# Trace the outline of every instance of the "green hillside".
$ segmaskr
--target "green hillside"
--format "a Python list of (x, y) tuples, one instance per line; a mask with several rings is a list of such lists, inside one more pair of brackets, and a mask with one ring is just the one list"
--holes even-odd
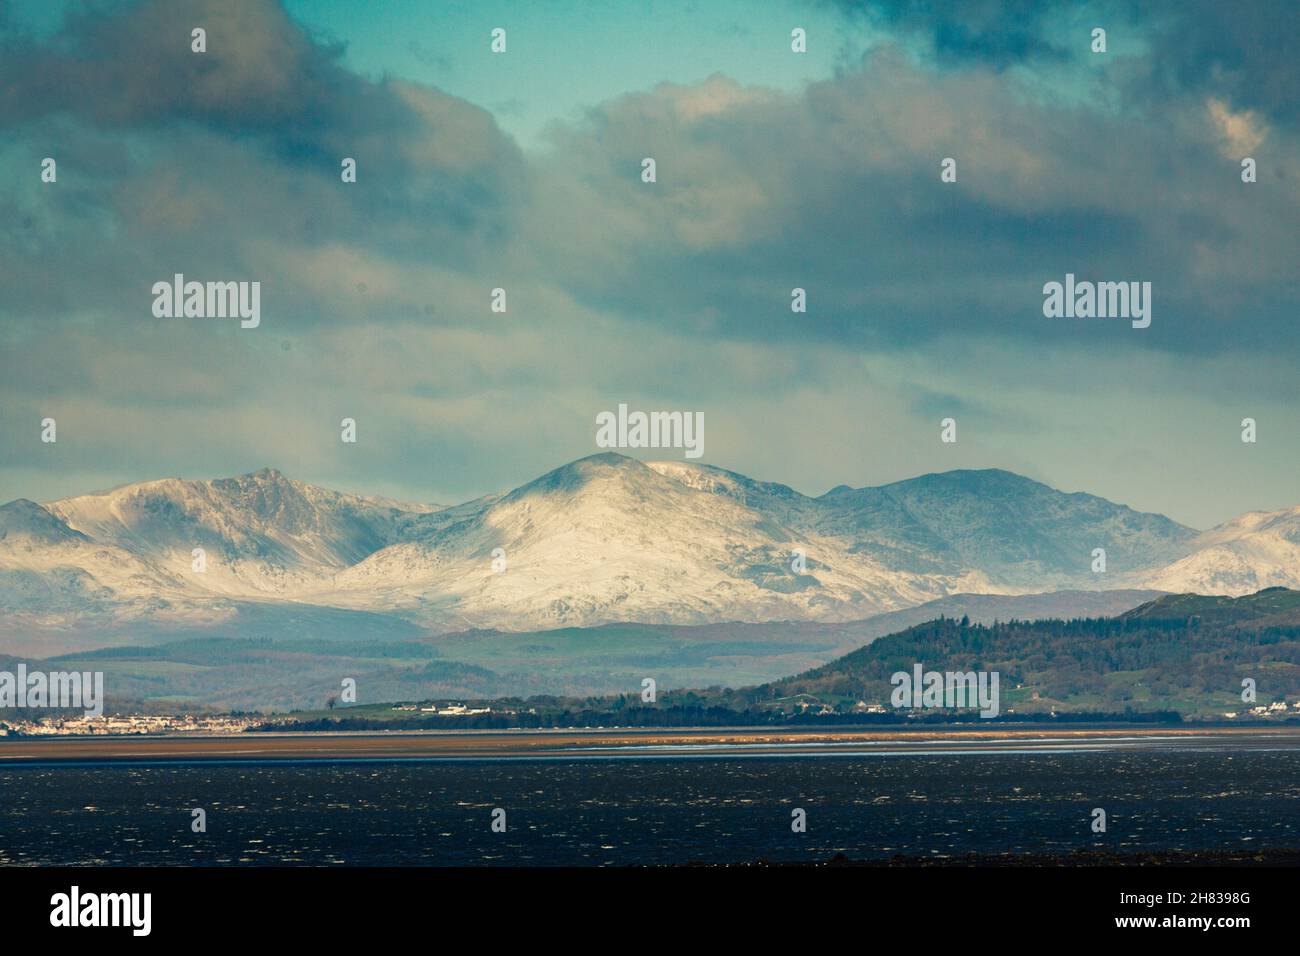
[(742, 692), (752, 707), (800, 699), (838, 707), (857, 701), (889, 705), (890, 675), (921, 663), (927, 671), (999, 671), (1003, 712), (1169, 710), (1202, 717), (1246, 708), (1241, 699), (1242, 678), (1255, 679), (1259, 703), (1300, 699), (1300, 592), (1276, 588), (1239, 598), (1169, 595), (1114, 618), (1004, 622), (986, 626), (946, 618), (922, 624), (882, 639), (820, 667)]

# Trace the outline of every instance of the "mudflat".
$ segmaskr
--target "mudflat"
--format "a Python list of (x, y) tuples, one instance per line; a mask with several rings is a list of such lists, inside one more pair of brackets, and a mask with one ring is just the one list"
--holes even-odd
[(0, 740), (0, 763), (51, 762), (221, 761), (551, 758), (606, 757), (793, 755), (1103, 751), (1143, 749), (1289, 749), (1300, 747), (1300, 725), (1270, 727), (1135, 727), (976, 729), (788, 729), (756, 731), (752, 729), (595, 730), (327, 732), (184, 736), (29, 737)]

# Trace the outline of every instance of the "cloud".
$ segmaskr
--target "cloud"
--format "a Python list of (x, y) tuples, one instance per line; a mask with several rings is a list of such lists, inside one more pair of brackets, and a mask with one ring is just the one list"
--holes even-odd
[[(528, 227), (549, 271), (587, 305), (660, 326), (669, 325), (712, 339), (819, 339), (872, 350), (905, 347), (956, 331), (1017, 341), (1114, 340), (1111, 329), (1041, 320), (1041, 286), (1070, 272), (1084, 278), (1153, 281), (1159, 313), (1150, 335), (1112, 345), (1183, 351), (1217, 350), (1242, 334), (1227, 319), (1249, 312), (1253, 331), (1293, 349), (1297, 341), (1290, 303), (1300, 201), (1291, 149), (1269, 154), (1274, 176), (1266, 189), (1241, 188), (1236, 165), (1222, 162), (1220, 129), (1204, 122), (1204, 107), (1161, 115), (1032, 101), (1021, 82), (979, 65), (936, 73), (887, 48), (866, 56), (857, 69), (814, 84), (798, 95), (746, 91), (718, 76), (691, 92), (667, 85), (604, 103), (580, 125), (553, 129)], [(637, 176), (643, 155), (657, 159), (658, 182), (645, 185)], [(790, 289), (807, 289), (809, 315), (790, 315)], [(958, 183), (941, 183), (938, 164), (949, 155), (958, 161)], [(701, 111), (681, 108), (699, 100), (727, 106)]]
[[(23, 227), (0, 242), (5, 253), (3, 307), (33, 316), (62, 316), (88, 302), (138, 315), (153, 282), (179, 271), (197, 278), (259, 278), (279, 322), (322, 323), (340, 318), (315, 295), (320, 286), (310, 268), (267, 275), (265, 250), (272, 245), (286, 261), (328, 261), (332, 248), (360, 247), (354, 262), (376, 264), (375, 285), (399, 286), (390, 273), (435, 265), (468, 274), (497, 255), (511, 231), (528, 178), (520, 151), (484, 110), (437, 90), (394, 80), (371, 82), (339, 66), (339, 48), (318, 45), (271, 0), (227, 4), (202, 0), (165, 1), (78, 12), (51, 43), (11, 47), (0, 63), (0, 120), (26, 149), (9, 148), (5, 172), (25, 180), (43, 155), (59, 161), (59, 183), (43, 192), (0, 199), (0, 212)], [(189, 28), (199, 23), (208, 30), (208, 53), (190, 52)], [(358, 183), (345, 185), (339, 177), (344, 156), (357, 160)]]
[(1300, 57), (1296, 56), (1295, 37), (1300, 34), (1300, 5), (1288, 0), (1253, 0), (1229, 4), (1209, 0), (1165, 0), (1153, 6), (1131, 0), (1127, 7), (1133, 17), (1149, 18), (1154, 39), (1144, 75), (1133, 79), (1134, 96), (1143, 91), (1151, 98), (1200, 100), (1211, 94), (1229, 103), (1234, 112), (1252, 109), (1293, 129), (1300, 112)]

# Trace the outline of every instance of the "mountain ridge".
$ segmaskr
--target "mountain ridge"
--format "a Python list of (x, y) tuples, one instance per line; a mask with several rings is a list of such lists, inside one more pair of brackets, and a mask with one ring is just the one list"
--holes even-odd
[[(450, 506), (418, 505), (335, 491), (298, 481), (271, 467), (235, 477), (203, 480), (164, 478), (38, 504), (20, 499), (0, 507), (0, 608), (40, 616), (42, 594), (56, 594), (59, 613), (76, 615), (78, 594), (94, 594), (86, 608), (127, 618), (212, 612), (213, 603), (231, 599), (288, 602), (398, 616), (442, 632), (479, 627), (521, 630), (614, 623), (695, 624), (726, 621), (850, 621), (912, 607), (956, 593), (1018, 594), (1080, 588), (1241, 593), (1265, 584), (1300, 584), (1300, 508), (1250, 513), (1204, 532), (1082, 492), (1065, 493), (1005, 469), (958, 469), (857, 489), (839, 486), (816, 498), (712, 465), (677, 461), (642, 461), (610, 451), (570, 461), (511, 490)], [(1107, 573), (1092, 572), (1093, 548), (1106, 550)], [(202, 549), (206, 570), (194, 571), (195, 549)]]

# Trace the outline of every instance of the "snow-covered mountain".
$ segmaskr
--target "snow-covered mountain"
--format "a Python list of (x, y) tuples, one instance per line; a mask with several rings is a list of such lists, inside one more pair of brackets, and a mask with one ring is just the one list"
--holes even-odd
[[(48, 614), (64, 624), (78, 615), (211, 620), (242, 600), (295, 609), (308, 605), (392, 614), (438, 630), (484, 627), (518, 630), (624, 621), (688, 624), (722, 621), (845, 621), (910, 607), (954, 593), (1018, 594), (1068, 588), (1135, 587), (1240, 594), (1273, 584), (1300, 586), (1299, 508), (1273, 515), (1251, 514), (1205, 533), (1086, 494), (1066, 494), (1004, 470), (952, 471), (862, 490), (841, 487), (816, 498), (714, 467), (682, 462), (646, 463), (608, 452), (570, 463), (509, 492), (442, 509), (345, 494), (294, 481), (271, 469), (213, 482), (163, 479), (40, 505), (22, 500), (0, 507), (0, 611), (34, 620)], [(1093, 548), (1107, 549), (1107, 574), (1091, 572)], [(206, 571), (192, 569), (195, 548), (205, 551)]]
[(1180, 593), (1223, 594), (1239, 596), (1277, 585), (1295, 589), (1300, 581), (1300, 506), (1276, 512), (1250, 512), (1203, 533), (1192, 540), (1185, 556), (1140, 578), (1143, 587)]
[(1091, 550), (1105, 548), (1110, 574), (1125, 574), (1176, 554), (1197, 532), (1160, 515), (1141, 513), (1088, 494), (1064, 494), (1038, 482), (1003, 470), (960, 470), (926, 475), (875, 488), (852, 489), (843, 485), (814, 500), (783, 486), (761, 483), (712, 467), (672, 462), (648, 466), (691, 486), (736, 498), (785, 523), (845, 542), (853, 554), (870, 556), (895, 570), (925, 575), (962, 575), (976, 569), (1000, 591), (1076, 585), (1099, 586), (1091, 571)]
[[(50, 514), (87, 539), (125, 550), (195, 589), (241, 596), (288, 595), (322, 581), (411, 532), (436, 507), (401, 505), (383, 500), (343, 494), (288, 479), (273, 468), (219, 481), (165, 479), (124, 486), (108, 492), (64, 499), (48, 504)], [(206, 570), (200, 574), (193, 572), (194, 549), (202, 549)]]
[[(374, 554), (337, 577), (330, 592), (312, 596), (370, 610), (381, 604), (429, 619), (510, 629), (626, 621), (681, 624), (726, 620), (844, 620), (917, 604), (956, 590), (976, 590), (989, 584), (975, 568), (923, 575), (896, 568), (867, 553), (853, 553), (851, 541), (818, 531), (757, 496), (747, 499), (702, 486), (695, 478), (715, 474), (706, 470), (686, 476), (615, 454), (602, 454), (563, 466), (501, 497), (468, 506), (456, 518)], [(781, 486), (764, 486), (776, 500), (795, 502), (802, 497)], [(806, 555), (803, 571), (793, 568), (796, 548)], [(803, 498), (813, 512), (816, 500)]]
[(149, 560), (111, 542), (98, 541), (74, 529), (48, 509), (24, 498), (0, 506), (0, 605), (8, 616), (38, 617), (47, 620), (101, 612), (112, 609), (144, 613), (186, 595), (186, 583)]

